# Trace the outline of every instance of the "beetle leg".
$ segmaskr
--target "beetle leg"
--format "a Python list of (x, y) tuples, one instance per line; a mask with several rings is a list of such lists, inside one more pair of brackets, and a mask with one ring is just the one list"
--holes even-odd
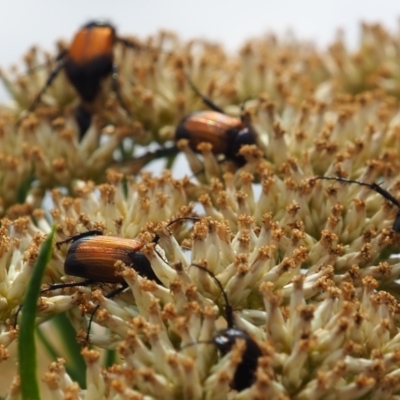
[(49, 60), (43, 63), (30, 68), (24, 73), (27, 75), (28, 75), (39, 69), (45, 68), (47, 65), (48, 67), (51, 62), (56, 62), (57, 64), (66, 57), (66, 56), (68, 52), (67, 50), (63, 50), (55, 57), (51, 60)]
[(173, 146), (160, 148), (153, 151), (149, 151), (143, 155), (135, 158), (134, 155), (132, 158), (124, 160), (118, 163), (118, 168), (127, 174), (131, 174), (135, 175), (145, 166), (149, 163), (157, 159), (167, 157), (171, 158), (176, 156), (180, 151), (177, 146)]
[(121, 37), (117, 37), (115, 40), (120, 43), (124, 46), (137, 50), (141, 50), (143, 47), (143, 46), (135, 42)]
[[(205, 172), (205, 170), (203, 167), (202, 169), (192, 174), (189, 178), (189, 179), (199, 176)], [(217, 159), (217, 164), (221, 164), (227, 161), (228, 161), (226, 157), (225, 157), (221, 159)]]
[(54, 80), (62, 68), (64, 67), (65, 63), (65, 59), (63, 59), (60, 54), (60, 58), (56, 66), (53, 70), (49, 75), (44, 86), (43, 87), (37, 95), (27, 111), (32, 112), (36, 107), (40, 101), (42, 96)]
[(202, 219), (198, 217), (178, 217), (167, 224), (166, 228), (167, 228), (173, 224), (177, 222), (184, 221), (184, 220), (199, 221)]
[(20, 312), (23, 306), (23, 304), (20, 304), (18, 307), (18, 308), (15, 314), (14, 319), (13, 328), (16, 329), (18, 318)]
[(112, 66), (112, 89), (115, 93), (118, 101), (120, 105), (131, 118), (134, 118), (133, 114), (130, 111), (127, 107), (121, 95), (120, 88), (118, 80), (119, 75), (118, 68), (117, 64), (114, 63)]
[[(128, 285), (125, 281), (125, 283), (121, 284), (121, 286), (107, 294), (105, 297), (109, 299), (113, 298), (114, 297), (123, 291), (128, 287)], [(94, 316), (100, 307), (100, 305), (97, 305), (91, 314), (88, 325), (86, 338), (86, 342), (89, 343), (89, 339), (90, 331)]]
[(103, 235), (103, 232), (99, 230), (89, 230), (89, 231), (81, 233), (71, 236), (65, 240), (57, 242), (56, 245), (57, 249), (61, 249), (60, 248), (62, 244), (67, 244), (71, 242), (74, 242), (82, 238), (90, 236)]
[(190, 86), (195, 93), (197, 95), (202, 99), (203, 103), (209, 107), (213, 110), (220, 113), (225, 114), (224, 110), (213, 102), (210, 98), (202, 94), (198, 88), (195, 85), (191, 79), (188, 73), (185, 72), (185, 76)]
[(86, 281), (78, 282), (63, 283), (55, 284), (50, 284), (49, 287), (41, 291), (41, 294), (45, 293), (49, 291), (54, 290), (61, 289), (69, 287), (88, 286), (94, 283), (94, 281), (92, 280), (84, 280)]
[(174, 54), (173, 53), (163, 50), (162, 48), (152, 47), (134, 42), (134, 41), (126, 39), (121, 37), (116, 37), (116, 41), (122, 44), (123, 46), (137, 50), (143, 50), (151, 52), (160, 53), (170, 55)]
[[(87, 281), (80, 282), (76, 282), (57, 284), (50, 284), (48, 288), (41, 291), (41, 294), (45, 293), (51, 290), (61, 289), (63, 288), (70, 287), (83, 286), (87, 286), (94, 283), (94, 281), (90, 280), (85, 280)], [(13, 323), (14, 328), (14, 330), (17, 325), (17, 322), (19, 314), (24, 304), (20, 304), (15, 314), (14, 319), (14, 325)]]

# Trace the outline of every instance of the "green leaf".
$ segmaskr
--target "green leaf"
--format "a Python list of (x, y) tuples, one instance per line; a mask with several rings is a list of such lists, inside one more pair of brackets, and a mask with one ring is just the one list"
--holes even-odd
[(30, 176), (25, 179), (19, 187), (17, 191), (17, 195), (16, 202), (21, 204), (25, 203), (28, 194), (30, 189), (32, 188), (32, 183), (34, 179), (33, 174), (30, 175)]
[(114, 350), (106, 350), (104, 363), (104, 367), (106, 368), (110, 367), (115, 364), (116, 360), (116, 351)]
[(37, 327), (37, 336), (52, 360), (56, 360), (60, 357), (63, 357), (66, 361), (65, 367), (67, 373), (73, 381), (77, 382), (82, 389), (86, 389), (86, 365), (80, 351), (82, 350), (76, 340), (76, 333), (65, 313), (61, 313), (54, 316), (50, 321), (52, 332), (57, 331), (56, 340), (63, 343), (63, 349), (66, 351), (61, 353), (56, 349), (40, 327)]
[(72, 380), (78, 382), (81, 388), (86, 388), (86, 364), (81, 354), (81, 347), (76, 340), (76, 332), (65, 312), (64, 313), (55, 315), (52, 319), (52, 323), (58, 333), (58, 336), (66, 353), (65, 359), (67, 360), (66, 369)]
[(19, 332), (18, 347), (18, 360), (22, 399), (27, 400), (40, 400), (39, 386), (37, 376), (37, 359), (35, 343), (35, 322), (37, 310), (37, 301), (40, 294), (42, 278), (46, 267), (50, 259), (52, 251), (52, 245), (56, 227), (53, 226), (52, 231), (42, 245), (37, 259), (33, 269), (32, 274), (25, 297)]

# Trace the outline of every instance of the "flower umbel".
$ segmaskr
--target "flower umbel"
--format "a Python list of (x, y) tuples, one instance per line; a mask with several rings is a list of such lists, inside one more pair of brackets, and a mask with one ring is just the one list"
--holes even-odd
[[(3, 166), (0, 189), (4, 218), (0, 220), (0, 361), (8, 357), (7, 346), (19, 336), (13, 324), (17, 308), (21, 305), (38, 250), (54, 222), (58, 227), (53, 255), (47, 268), (38, 307), (38, 324), (65, 312), (77, 334), (86, 368), (86, 388), (74, 381), (63, 358), (52, 363), (44, 380), (53, 398), (250, 399), (390, 399), (400, 395), (400, 361), (398, 352), (399, 234), (391, 229), (399, 208), (366, 186), (318, 179), (322, 177), (342, 177), (368, 183), (377, 182), (396, 199), (399, 191), (399, 112), (396, 85), (397, 38), (378, 26), (364, 26), (360, 45), (356, 53), (347, 49), (341, 38), (324, 52), (291, 37), (282, 39), (270, 36), (249, 41), (238, 55), (228, 56), (221, 47), (205, 41), (181, 42), (174, 34), (162, 33), (146, 44), (155, 51), (138, 51), (120, 46), (114, 47), (126, 109), (121, 108), (105, 82), (94, 109), (93, 124), (80, 142), (72, 112), (78, 100), (63, 77), (47, 93), (34, 113), (20, 120), (18, 113), (27, 107), (47, 75), (38, 70), (24, 79), (2, 73), (20, 108), (1, 110), (1, 161)], [(182, 117), (206, 108), (187, 81), (185, 74), (226, 113), (254, 130), (254, 143), (240, 147), (239, 154), (246, 162), (240, 165), (213, 147), (222, 143), (212, 138), (193, 147), (186, 138), (179, 141), (175, 150), (184, 153), (194, 176), (177, 179), (167, 168), (158, 177), (140, 170), (148, 160), (136, 159), (137, 149), (153, 152), (149, 145), (168, 146)], [(137, 264), (122, 257), (100, 267), (110, 268), (111, 281), (81, 281), (94, 270), (68, 276), (65, 271), (66, 260), (78, 246), (72, 237), (90, 238), (92, 231), (111, 239), (115, 251), (123, 238), (136, 241), (132, 251), (145, 257), (158, 280), (141, 275)], [(102, 369), (100, 349), (115, 349), (119, 359)], [(45, 210), (37, 209), (47, 189), (51, 191), (51, 205)], [(7, 398), (19, 398), (18, 378), (12, 384)], [(110, 259), (105, 245), (96, 256)], [(111, 295), (124, 281), (127, 286), (121, 294)], [(37, 66), (40, 51), (28, 61)], [(120, 171), (139, 172), (138, 176), (123, 175)], [(237, 373), (247, 367), (248, 379)], [(83, 267), (94, 267), (83, 259)], [(15, 206), (25, 201), (29, 206)]]

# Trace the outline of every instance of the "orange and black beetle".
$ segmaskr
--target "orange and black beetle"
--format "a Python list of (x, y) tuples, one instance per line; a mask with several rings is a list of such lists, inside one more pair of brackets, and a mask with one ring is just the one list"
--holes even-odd
[[(125, 265), (134, 269), (141, 275), (161, 285), (163, 285), (154, 272), (149, 261), (144, 254), (140, 252), (144, 245), (143, 243), (137, 240), (111, 236), (104, 236), (101, 230), (92, 230), (72, 236), (65, 240), (55, 243), (58, 249), (64, 244), (73, 243), (68, 250), (64, 265), (64, 272), (69, 275), (85, 278), (83, 282), (76, 282), (52, 284), (46, 289), (42, 290), (42, 294), (52, 290), (62, 289), (67, 287), (88, 286), (96, 282), (105, 283), (120, 283), (119, 287), (113, 290), (106, 295), (107, 298), (113, 298), (127, 288), (128, 285), (122, 276), (116, 275), (116, 271), (115, 262), (122, 261)], [(100, 306), (96, 306), (91, 315), (88, 326), (87, 335), (88, 341), (91, 324), (94, 316)], [(18, 316), (22, 306), (20, 306), (15, 315), (14, 326), (17, 325)], [(157, 235), (153, 242), (157, 242), (159, 238)]]
[[(139, 251), (144, 247), (144, 244), (138, 240), (118, 237), (114, 236), (104, 236), (101, 230), (92, 230), (69, 237), (66, 240), (55, 243), (58, 249), (64, 244), (72, 243), (67, 253), (64, 265), (65, 274), (86, 278), (88, 281), (57, 284), (52, 284), (46, 291), (60, 288), (87, 285), (97, 282), (110, 283), (120, 283), (123, 287), (120, 291), (127, 287), (125, 280), (120, 276), (115, 276), (115, 262), (120, 261), (136, 270), (138, 274), (161, 285), (162, 283), (155, 274), (147, 257)], [(180, 217), (173, 220), (167, 224), (166, 228), (175, 223), (186, 220), (198, 221), (199, 217)], [(157, 234), (151, 242), (157, 244), (160, 238)]]
[(237, 118), (226, 115), (224, 111), (209, 98), (201, 93), (188, 76), (186, 76), (189, 83), (193, 90), (211, 110), (205, 111), (194, 112), (182, 119), (176, 130), (175, 137), (175, 141), (182, 139), (187, 139), (191, 148), (197, 152), (197, 146), (202, 142), (209, 142), (213, 146), (212, 150), (214, 154), (223, 154), (225, 158), (233, 161), (239, 166), (243, 166), (246, 162), (243, 156), (238, 155), (240, 148), (244, 145), (248, 145), (257, 144), (256, 134), (250, 126), (246, 126), (242, 120)]
[[(92, 230), (69, 237), (66, 240), (55, 243), (57, 248), (64, 244), (72, 243), (68, 250), (64, 265), (64, 270), (66, 274), (87, 279), (82, 282), (76, 282), (55, 284), (51, 284), (48, 289), (43, 290), (42, 293), (52, 290), (80, 286), (88, 286), (96, 282), (107, 283), (118, 283), (121, 285), (106, 295), (107, 298), (113, 298), (127, 288), (128, 285), (122, 276), (116, 275), (115, 263), (120, 260), (127, 266), (133, 268), (140, 275), (154, 281), (159, 285), (163, 285), (154, 272), (150, 263), (146, 256), (139, 251), (144, 247), (144, 244), (138, 240), (111, 236), (104, 236), (101, 230)], [(185, 220), (191, 220), (196, 221), (200, 219), (196, 217), (180, 217), (168, 223), (167, 228), (174, 223)], [(91, 324), (95, 313), (100, 306), (96, 306), (90, 317), (87, 332), (87, 340), (89, 339), (89, 335)], [(157, 244), (160, 238), (157, 234), (153, 239), (153, 243)], [(17, 320), (18, 312), (17, 313), (15, 321)]]
[[(69, 287), (88, 286), (97, 282), (103, 283), (120, 284), (117, 288), (108, 293), (105, 297), (109, 298), (113, 298), (127, 288), (128, 285), (122, 276), (116, 275), (116, 270), (115, 263), (120, 260), (127, 266), (132, 268), (140, 275), (154, 281), (159, 285), (163, 285), (154, 272), (148, 259), (140, 250), (144, 247), (144, 243), (138, 240), (111, 236), (106, 236), (99, 230), (91, 230), (86, 232), (77, 234), (55, 244), (58, 249), (64, 244), (72, 243), (68, 250), (64, 265), (64, 270), (66, 274), (86, 279), (81, 282), (75, 282), (52, 284), (41, 292), (42, 294), (52, 290), (61, 289)], [(180, 217), (173, 220), (167, 224), (166, 228), (175, 223), (181, 221), (186, 220), (199, 221), (198, 217)], [(90, 328), (94, 315), (100, 306), (96, 306), (92, 313), (88, 323), (87, 336), (87, 341), (89, 338)], [(22, 306), (20, 306), (15, 315), (14, 326), (17, 325), (18, 316)], [(151, 242), (157, 244), (160, 238), (157, 234)]]
[[(69, 238), (56, 244), (57, 249), (63, 244), (72, 242), (67, 254), (64, 265), (64, 270), (66, 274), (85, 278), (90, 282), (121, 283), (124, 287), (128, 286), (122, 277), (115, 274), (115, 263), (120, 260), (126, 265), (132, 267), (141, 275), (162, 285), (161, 281), (157, 277), (154, 272), (149, 261), (144, 254), (139, 251), (143, 248), (143, 243), (135, 239), (131, 239), (111, 236), (103, 236), (102, 232), (97, 230), (93, 230), (76, 235)], [(52, 289), (56, 285), (52, 285)]]
[(118, 84), (118, 68), (113, 59), (113, 49), (116, 42), (120, 42), (125, 46), (138, 49), (141, 46), (122, 38), (118, 37), (114, 26), (107, 22), (101, 21), (92, 21), (84, 25), (75, 35), (68, 49), (61, 52), (56, 58), (57, 64), (53, 70), (49, 75), (45, 84), (27, 111), (33, 111), (40, 101), (41, 97), (62, 69), (64, 69), (66, 76), (78, 93), (83, 103), (77, 110), (76, 117), (80, 130), (80, 136), (83, 137), (91, 122), (91, 114), (87, 106), (95, 100), (100, 91), (102, 80), (112, 74), (112, 87), (116, 94), (118, 100), (122, 107), (129, 113), (121, 97)]
[(255, 374), (257, 369), (259, 357), (262, 357), (262, 352), (259, 346), (253, 338), (248, 333), (241, 329), (234, 326), (234, 320), (233, 309), (229, 302), (225, 291), (221, 283), (213, 272), (202, 266), (197, 264), (191, 264), (191, 266), (195, 266), (210, 275), (220, 289), (224, 299), (225, 305), (225, 310), (227, 325), (226, 329), (219, 330), (210, 342), (198, 342), (201, 343), (211, 343), (216, 346), (222, 357), (229, 353), (231, 351), (237, 340), (245, 340), (246, 348), (242, 355), (242, 359), (238, 364), (231, 385), (232, 389), (241, 391), (249, 387), (254, 383), (256, 376)]
[[(67, 253), (64, 265), (64, 270), (66, 274), (79, 277), (86, 278), (84, 282), (76, 282), (56, 284), (51, 284), (48, 289), (43, 290), (42, 293), (52, 290), (61, 289), (68, 287), (84, 286), (88, 286), (96, 282), (107, 283), (118, 283), (121, 285), (107, 294), (106, 298), (112, 298), (126, 289), (128, 285), (122, 276), (116, 275), (115, 262), (120, 261), (136, 270), (139, 274), (161, 285), (163, 285), (154, 272), (149, 261), (144, 254), (140, 252), (144, 245), (143, 243), (137, 240), (110, 236), (104, 236), (101, 230), (92, 230), (72, 236), (65, 240), (56, 243), (56, 247), (60, 248), (61, 244), (72, 243)], [(99, 306), (96, 306), (93, 311), (89, 320), (86, 340), (89, 341), (89, 335), (93, 318)], [(18, 309), (15, 319), (16, 324), (19, 311)]]

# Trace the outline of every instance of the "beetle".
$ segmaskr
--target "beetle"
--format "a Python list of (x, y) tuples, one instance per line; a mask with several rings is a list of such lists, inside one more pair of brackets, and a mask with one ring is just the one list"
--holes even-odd
[(257, 145), (256, 133), (249, 124), (245, 124), (243, 120), (227, 115), (222, 108), (217, 105), (208, 97), (202, 94), (186, 73), (186, 78), (193, 91), (201, 98), (204, 104), (211, 108), (211, 110), (205, 111), (199, 111), (191, 113), (182, 119), (177, 126), (175, 134), (175, 143), (181, 139), (187, 139), (191, 148), (197, 152), (197, 146), (202, 142), (209, 142), (213, 146), (212, 150), (214, 154), (223, 154), (225, 158), (234, 162), (239, 166), (243, 166), (246, 162), (245, 158), (237, 153), (243, 145)]
[[(105, 297), (110, 299), (116, 296), (126, 289), (128, 285), (122, 276), (116, 275), (115, 263), (120, 260), (127, 266), (133, 267), (138, 274), (156, 282), (158, 285), (163, 285), (153, 270), (148, 259), (140, 250), (144, 247), (144, 243), (136, 239), (132, 239), (103, 235), (102, 230), (91, 230), (68, 237), (66, 240), (55, 243), (58, 250), (62, 245), (72, 243), (68, 250), (64, 265), (64, 272), (69, 275), (87, 279), (79, 282), (52, 284), (41, 292), (42, 294), (52, 290), (61, 289), (69, 287), (88, 286), (97, 282), (103, 283), (120, 284), (120, 286), (108, 293)], [(175, 223), (184, 220), (188, 220), (199, 221), (198, 217), (181, 217), (173, 220), (167, 224), (166, 228)], [(88, 341), (91, 324), (95, 314), (99, 308), (99, 304), (94, 309), (89, 320), (86, 340)], [(18, 317), (21, 307), (21, 305), (16, 313), (14, 320), (14, 326), (16, 326)], [(160, 238), (156, 233), (152, 243), (157, 244)]]
[(64, 272), (69, 275), (85, 278), (91, 283), (95, 282), (112, 283), (119, 283), (126, 287), (127, 285), (123, 278), (115, 274), (114, 263), (120, 260), (126, 265), (132, 267), (141, 275), (162, 285), (161, 282), (155, 274), (148, 259), (140, 251), (144, 244), (138, 240), (111, 236), (104, 236), (101, 230), (92, 230), (72, 236), (65, 240), (56, 243), (56, 246), (59, 250), (62, 244), (72, 243), (67, 254), (64, 265)]
[(79, 131), (79, 137), (80, 141), (82, 139), (89, 128), (91, 124), (92, 120), (92, 114), (83, 104), (79, 104), (75, 109), (74, 111), (74, 115)]
[(241, 329), (234, 326), (234, 320), (233, 309), (228, 300), (227, 295), (221, 283), (212, 271), (200, 265), (192, 263), (191, 266), (194, 266), (204, 271), (211, 276), (221, 291), (225, 304), (225, 313), (227, 324), (227, 328), (217, 332), (211, 342), (199, 342), (191, 344), (188, 346), (200, 343), (213, 343), (217, 348), (222, 358), (223, 357), (230, 352), (238, 339), (244, 340), (246, 344), (246, 348), (242, 356), (242, 360), (238, 365), (231, 383), (231, 388), (236, 390), (241, 391), (251, 386), (255, 380), (255, 373), (257, 368), (258, 360), (262, 355), (262, 351), (256, 342), (248, 333)]
[(395, 219), (393, 223), (392, 230), (397, 233), (400, 232), (400, 202), (392, 195), (386, 190), (382, 188), (379, 184), (375, 183), (368, 183), (360, 181), (348, 179), (340, 177), (333, 177), (317, 176), (316, 179), (331, 180), (347, 183), (354, 183), (363, 186), (367, 187), (376, 192), (396, 206), (397, 206), (398, 210)]
[[(116, 95), (118, 101), (128, 114), (130, 114), (121, 96), (118, 84), (118, 67), (113, 59), (113, 51), (114, 45), (118, 42), (127, 47), (137, 49), (142, 48), (138, 44), (117, 36), (115, 27), (111, 23), (101, 20), (97, 20), (88, 22), (80, 28), (73, 38), (69, 48), (60, 52), (56, 58), (56, 65), (49, 75), (43, 87), (39, 92), (28, 109), (29, 112), (33, 111), (37, 106), (40, 101), (42, 96), (57, 76), (60, 71), (64, 69), (66, 76), (72, 85), (76, 90), (82, 102), (81, 108), (76, 111), (76, 116), (81, 138), (83, 137), (91, 121), (91, 114), (90, 107), (96, 98), (100, 91), (102, 81), (111, 74), (112, 78), (112, 87)], [(86, 113), (82, 119), (82, 112)]]
[[(115, 263), (120, 260), (126, 265), (135, 269), (140, 275), (161, 285), (162, 283), (155, 274), (148, 259), (140, 250), (145, 245), (138, 240), (111, 236), (106, 236), (99, 230), (91, 230), (86, 232), (71, 236), (65, 240), (56, 243), (57, 250), (64, 244), (73, 243), (68, 250), (64, 265), (64, 272), (69, 275), (86, 278), (84, 282), (74, 282), (68, 283), (52, 284), (46, 289), (42, 290), (41, 294), (53, 290), (79, 286), (88, 286), (96, 282), (105, 283), (119, 283), (120, 286), (108, 293), (105, 297), (110, 299), (116, 296), (125, 290), (128, 286), (123, 277), (115, 274)], [(89, 340), (89, 334), (94, 316), (100, 306), (98, 304), (92, 312), (89, 320), (86, 338), (87, 343)], [(20, 309), (20, 307), (15, 315), (15, 326)], [(154, 241), (158, 241), (157, 235)]]

